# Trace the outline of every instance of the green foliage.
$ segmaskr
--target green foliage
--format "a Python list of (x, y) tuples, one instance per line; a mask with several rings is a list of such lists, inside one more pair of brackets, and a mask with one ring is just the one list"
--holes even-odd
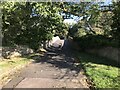
[(113, 22), (111, 26), (112, 26), (112, 31), (111, 32), (113, 37), (117, 40), (119, 40), (120, 36), (120, 1), (119, 1), (115, 3), (114, 2), (113, 14), (114, 14), (112, 18), (113, 20)]
[(69, 28), (69, 32), (68, 35), (72, 37), (76, 36), (75, 35), (78, 31), (78, 25), (76, 24), (71, 28)]
[(103, 30), (103, 35), (107, 35), (110, 36), (111, 26), (112, 22), (112, 19), (113, 13), (110, 11), (106, 12), (101, 12), (99, 16), (99, 18), (97, 22), (97, 25), (95, 25)]
[(81, 28), (75, 33), (74, 37), (81, 37), (86, 35), (87, 34), (85, 30), (82, 28)]
[[(68, 4), (68, 6), (71, 6), (69, 10), (67, 11), (72, 12), (70, 13), (77, 16), (81, 16), (84, 18), (80, 20), (82, 21), (80, 21), (69, 30), (69, 35), (73, 37), (75, 41), (76, 40), (78, 42), (80, 47), (84, 49), (91, 48), (98, 48), (106, 46), (111, 46), (118, 47), (118, 41), (111, 38), (111, 37), (112, 37), (110, 33), (112, 29), (111, 30), (112, 19), (113, 13), (110, 11), (109, 10), (104, 12), (100, 11), (100, 5), (97, 3), (93, 3), (89, 2), (91, 3), (86, 3), (72, 4)], [(120, 21), (119, 19), (116, 23), (115, 21), (115, 25), (118, 25), (119, 27), (118, 22)], [(97, 35), (97, 31), (98, 33), (100, 30), (101, 34), (100, 32), (101, 35)], [(120, 14), (118, 17), (114, 16), (114, 18), (119, 18)], [(119, 36), (116, 32), (116, 37)], [(89, 34), (93, 34), (94, 35), (89, 35)], [(116, 13), (120, 13), (118, 12), (120, 11), (116, 12)], [(65, 6), (66, 8), (68, 7), (66, 6)], [(80, 9), (75, 9), (78, 8)], [(108, 38), (109, 36), (110, 38)], [(102, 36), (103, 35), (105, 36)]]
[(107, 46), (119, 47), (118, 46), (118, 42), (116, 42), (111, 38), (105, 37), (107, 36), (99, 35), (86, 35), (82, 37), (75, 37), (74, 40), (75, 41), (77, 42), (81, 49), (85, 49), (94, 48), (101, 48)]
[[(78, 26), (85, 28), (83, 29), (89, 29), (87, 28), (88, 26), (90, 30), (85, 30), (92, 33), (96, 33), (93, 31), (93, 25), (94, 27), (97, 23), (98, 20), (99, 22), (99, 16), (100, 12), (99, 7), (101, 7), (97, 4), (99, 3), (87, 2), (82, 2), (78, 3), (70, 2), (66, 3), (68, 2), (64, 2), (63, 6), (62, 4), (63, 12), (67, 15), (63, 17), (69, 18), (73, 16), (74, 15), (80, 17), (81, 17), (81, 21), (80, 20), (78, 21), (79, 23), (78, 24), (77, 22)], [(71, 30), (69, 34), (73, 36), (71, 32), (73, 31)], [(79, 27), (73, 27), (73, 29), (77, 28)], [(80, 23), (81, 22), (82, 20), (82, 23)]]
[[(3, 38), (3, 45), (18, 44), (23, 44), (28, 45), (34, 49), (36, 49), (40, 46), (42, 42), (47, 40), (51, 40), (54, 34), (57, 33), (61, 32), (62, 34), (64, 33), (64, 29), (66, 29), (66, 28), (63, 24), (63, 22), (62, 17), (58, 14), (61, 8), (57, 7), (57, 3), (43, 2), (34, 3), (30, 2), (5, 2), (1, 5), (3, 5), (3, 9), (2, 10), (3, 14), (2, 19), (3, 23), (2, 21), (3, 26), (2, 31), (4, 37)], [(55, 31), (55, 33), (52, 32)]]

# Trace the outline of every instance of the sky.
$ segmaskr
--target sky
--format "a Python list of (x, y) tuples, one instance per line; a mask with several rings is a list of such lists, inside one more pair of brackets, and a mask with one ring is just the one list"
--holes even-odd
[(112, 0), (105, 0), (105, 5), (112, 4)]

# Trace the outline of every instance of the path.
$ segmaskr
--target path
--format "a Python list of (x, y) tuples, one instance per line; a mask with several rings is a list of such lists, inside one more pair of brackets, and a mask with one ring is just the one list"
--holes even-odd
[[(63, 50), (58, 50), (54, 48), (55, 49), (49, 49), (48, 51), (42, 59), (43, 60), (39, 60), (39, 62), (30, 64), (28, 67), (24, 68), (18, 76), (10, 81), (4, 88), (88, 88), (85, 81), (87, 76), (83, 75), (83, 71), (79, 65), (75, 62), (75, 58), (73, 56), (69, 46), (67, 45), (67, 41), (66, 41), (63, 47)], [(38, 57), (37, 59), (39, 59)]]

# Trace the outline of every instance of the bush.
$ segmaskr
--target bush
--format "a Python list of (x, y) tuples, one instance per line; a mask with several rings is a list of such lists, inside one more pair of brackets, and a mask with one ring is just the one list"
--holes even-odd
[(86, 35), (82, 37), (75, 37), (74, 40), (75, 41), (77, 42), (81, 49), (85, 49), (94, 48), (99, 48), (107, 46), (118, 47), (118, 42), (113, 40), (114, 39), (101, 35)]

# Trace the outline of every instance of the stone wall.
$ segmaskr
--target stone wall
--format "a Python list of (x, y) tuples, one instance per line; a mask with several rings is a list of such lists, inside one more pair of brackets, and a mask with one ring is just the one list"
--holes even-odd
[(92, 49), (86, 50), (86, 52), (96, 54), (100, 56), (107, 57), (109, 59), (116, 61), (120, 63), (120, 58), (119, 60), (120, 54), (120, 48), (106, 47), (105, 48), (97, 49)]
[(0, 51), (2, 52), (1, 55), (2, 53), (2, 58), (8, 59), (14, 57), (16, 57), (28, 54), (33, 53), (33, 50), (28, 47), (24, 45), (20, 46), (10, 47), (2, 47)]

